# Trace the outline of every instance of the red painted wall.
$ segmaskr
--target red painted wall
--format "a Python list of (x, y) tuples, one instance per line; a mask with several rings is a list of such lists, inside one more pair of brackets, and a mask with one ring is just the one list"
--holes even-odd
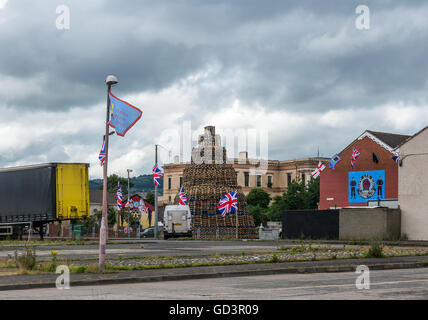
[[(343, 159), (336, 166), (335, 171), (328, 167), (320, 174), (320, 195), (319, 210), (328, 209), (332, 207), (361, 206), (367, 206), (367, 203), (348, 203), (348, 171), (355, 171), (385, 170), (385, 199), (398, 199), (398, 164), (392, 160), (393, 154), (368, 137), (366, 137), (361, 140), (358, 140), (338, 154)], [(353, 170), (351, 166), (351, 158), (354, 146), (360, 153)], [(373, 161), (373, 152), (378, 156), (379, 160), (377, 164)], [(334, 198), (334, 201), (327, 201), (327, 198)]]

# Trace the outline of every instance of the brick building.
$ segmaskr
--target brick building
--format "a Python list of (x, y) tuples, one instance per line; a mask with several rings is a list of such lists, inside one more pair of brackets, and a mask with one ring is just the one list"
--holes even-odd
[[(238, 185), (242, 188), (243, 193), (246, 195), (254, 188), (261, 188), (268, 192), (272, 198), (275, 196), (280, 195), (287, 190), (288, 184), (295, 180), (303, 180), (306, 184), (311, 178), (311, 174), (315, 169), (320, 161), (327, 163), (329, 158), (306, 158), (282, 161), (272, 160), (267, 160), (267, 170), (259, 173), (257, 171), (257, 161), (248, 158), (247, 152), (239, 152), (239, 158), (233, 159), (233, 166), (236, 172)], [(164, 174), (163, 195), (159, 200), (161, 204), (169, 204), (173, 202), (182, 184), (183, 171), (187, 163), (179, 162), (178, 156), (176, 156), (173, 163), (163, 165)]]
[[(343, 160), (336, 164), (335, 171), (328, 167), (320, 174), (320, 198), (319, 209), (339, 208), (353, 206), (367, 206), (369, 202), (375, 202), (383, 200), (393, 200), (397, 203), (398, 195), (398, 164), (393, 160), (393, 156), (396, 156), (398, 151), (394, 149), (410, 136), (404, 135), (371, 131), (367, 130), (337, 155)], [(351, 167), (351, 159), (354, 146), (360, 153), (355, 163), (354, 168)]]

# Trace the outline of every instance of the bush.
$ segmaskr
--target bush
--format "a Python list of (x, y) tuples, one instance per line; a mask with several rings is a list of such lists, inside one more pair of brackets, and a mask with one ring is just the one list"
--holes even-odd
[(364, 256), (367, 258), (380, 258), (384, 257), (383, 250), (383, 245), (379, 242), (372, 242), (368, 251), (366, 255)]

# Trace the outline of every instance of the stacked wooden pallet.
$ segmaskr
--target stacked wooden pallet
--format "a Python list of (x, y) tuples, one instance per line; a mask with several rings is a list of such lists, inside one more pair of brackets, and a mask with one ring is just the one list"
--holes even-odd
[[(198, 146), (193, 149), (193, 155), (221, 154), (224, 162), (220, 164), (213, 162), (206, 161), (200, 164), (192, 158), (192, 163), (186, 166), (183, 173), (183, 185), (192, 214), (192, 225), (193, 237), (197, 239), (223, 239), (227, 238), (254, 239), (258, 238), (258, 233), (255, 227), (253, 219), (248, 213), (248, 208), (245, 197), (237, 183), (236, 173), (232, 165), (225, 163), (226, 155), (225, 148), (213, 145), (207, 146)], [(234, 191), (238, 191), (238, 212), (229, 214), (223, 217), (217, 209), (217, 205), (221, 198), (225, 194)], [(178, 203), (178, 196), (176, 196), (175, 203)], [(210, 148), (213, 150), (207, 152)]]

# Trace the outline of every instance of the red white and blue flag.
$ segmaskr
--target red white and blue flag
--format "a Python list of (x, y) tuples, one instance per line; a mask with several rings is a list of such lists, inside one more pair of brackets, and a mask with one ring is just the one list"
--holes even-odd
[(105, 145), (105, 141), (104, 139), (101, 150), (99, 154), (99, 158), (101, 166), (103, 166), (106, 158)]
[(326, 167), (325, 164), (320, 161), (319, 162), (319, 163), (317, 167), (312, 173), (311, 175), (315, 180)]
[(156, 164), (152, 171), (154, 180), (155, 187), (156, 185), (157, 187), (160, 183), (160, 179), (162, 176), (163, 175), (161, 170), (158, 168), (157, 164)]
[(238, 211), (237, 191), (233, 192), (228, 193), (221, 198), (217, 206), (219, 211), (223, 217), (230, 213), (234, 213)]
[(179, 195), (179, 204), (182, 205), (187, 205), (187, 196), (185, 192), (184, 194), (184, 187), (181, 187)]
[(122, 190), (120, 184), (120, 182), (118, 182), (118, 187), (116, 195), (117, 195), (117, 210), (121, 210), (122, 208)]
[(360, 154), (360, 152), (354, 147), (353, 146), (353, 150), (351, 162), (351, 167), (354, 168), (354, 165), (357, 159)]

